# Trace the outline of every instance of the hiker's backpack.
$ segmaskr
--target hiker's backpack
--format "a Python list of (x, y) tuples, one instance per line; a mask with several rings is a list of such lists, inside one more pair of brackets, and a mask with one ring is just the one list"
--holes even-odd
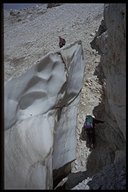
[(85, 129), (93, 128), (93, 117), (91, 115), (87, 115), (86, 118), (84, 125)]

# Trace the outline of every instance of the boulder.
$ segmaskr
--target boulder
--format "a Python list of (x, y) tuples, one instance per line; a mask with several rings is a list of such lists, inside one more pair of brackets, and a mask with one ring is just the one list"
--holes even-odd
[(58, 6), (62, 5), (62, 3), (48, 3), (47, 8), (57, 7)]

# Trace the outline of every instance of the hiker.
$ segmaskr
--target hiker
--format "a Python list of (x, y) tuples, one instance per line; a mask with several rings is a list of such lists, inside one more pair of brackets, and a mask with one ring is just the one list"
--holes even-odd
[(65, 39), (63, 39), (63, 38), (59, 36), (59, 46), (60, 48), (64, 46), (66, 43)]
[(86, 132), (87, 139), (86, 144), (87, 147), (91, 149), (95, 148), (95, 124), (102, 123), (104, 123), (104, 121), (98, 120), (94, 118), (90, 115), (87, 115), (84, 123), (83, 127)]

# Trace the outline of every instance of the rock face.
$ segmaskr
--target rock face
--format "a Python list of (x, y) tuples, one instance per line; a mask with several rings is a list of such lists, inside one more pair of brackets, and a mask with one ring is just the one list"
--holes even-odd
[(86, 179), (81, 183), (72, 189), (80, 189), (103, 190), (126, 190), (126, 112), (125, 114), (126, 108), (126, 52), (126, 4), (110, 4), (104, 6), (104, 20), (101, 21), (101, 24), (91, 44), (92, 48), (97, 50), (101, 56), (101, 60), (99, 64), (96, 68), (95, 73), (99, 77), (99, 82), (103, 87), (103, 92), (102, 99), (100, 104), (94, 108), (93, 113), (97, 119), (103, 119), (106, 123), (96, 126), (96, 147), (91, 153), (87, 161), (87, 167), (86, 176), (92, 176), (92, 180), (88, 182), (88, 179), (84, 178)]
[(109, 190), (113, 189), (118, 190), (122, 190), (126, 189), (126, 171), (124, 167), (123, 167), (121, 162), (117, 162), (119, 163), (109, 165), (104, 167), (102, 171), (101, 171), (93, 177), (93, 180), (88, 182), (88, 187), (89, 185), (90, 189), (95, 190), (106, 190), (110, 189)]
[[(126, 20), (126, 4), (110, 4), (104, 6), (104, 18), (94, 39), (91, 43), (92, 48), (97, 50), (101, 56), (101, 60), (100, 62), (99, 69), (102, 69), (103, 76), (102, 78), (104, 94), (101, 101), (100, 105), (94, 108), (94, 114), (96, 118), (102, 119), (105, 121), (104, 125), (99, 125), (96, 127), (97, 143), (96, 149), (92, 152), (88, 159), (87, 168), (91, 176), (96, 173), (106, 165), (112, 164), (118, 168), (118, 163), (119, 161), (125, 171), (126, 141)], [(113, 185), (111, 185), (111, 189), (124, 189), (125, 185), (116, 187)], [(115, 177), (117, 177), (119, 173), (114, 171)], [(103, 188), (109, 189), (109, 185), (105, 185)], [(99, 77), (100, 77), (101, 73), (98, 73)]]
[(85, 64), (83, 56), (81, 41), (78, 41), (73, 44), (63, 48), (54, 53), (50, 53), (45, 56), (30, 69), (25, 73), (22, 76), (12, 79), (5, 84), (5, 189), (52, 189), (53, 183), (52, 171), (56, 170), (73, 161), (76, 157), (76, 142), (75, 131), (77, 124), (77, 110), (79, 102), (79, 94), (82, 87)]

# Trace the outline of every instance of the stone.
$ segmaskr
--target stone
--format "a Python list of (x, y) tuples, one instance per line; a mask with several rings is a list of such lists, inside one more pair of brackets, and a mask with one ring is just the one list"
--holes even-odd
[(74, 186), (78, 185), (78, 183), (82, 182), (86, 177), (86, 172), (83, 172), (79, 171), (81, 172), (71, 173), (69, 174), (68, 179), (65, 185), (65, 189), (68, 190), (72, 189)]
[[(104, 10), (104, 18), (101, 22), (101, 24), (96, 35), (90, 44), (91, 44), (92, 49), (96, 49), (100, 55), (101, 60), (97, 67), (98, 69), (102, 69), (103, 74), (102, 76), (101, 70), (97, 70), (97, 77), (102, 79), (101, 84), (103, 86), (105, 81), (105, 87), (103, 87), (103, 93), (101, 103), (93, 109), (93, 113), (96, 119), (104, 119), (104, 124), (96, 128), (96, 148), (91, 153), (88, 159), (87, 164), (87, 169), (91, 175), (94, 175), (105, 166), (119, 161), (122, 166), (126, 164), (125, 156), (126, 158), (126, 4), (106, 4)], [(112, 172), (113, 169), (108, 171)], [(113, 184), (110, 185), (113, 187)]]
[(57, 7), (58, 6), (62, 5), (62, 3), (48, 3), (47, 8)]
[(95, 35), (96, 34), (92, 32), (90, 35), (90, 36), (94, 37)]
[(99, 63), (100, 61), (99, 57), (98, 59), (97, 57), (95, 60), (95, 63)]
[[(118, 163), (114, 164), (112, 164), (103, 168), (103, 170), (101, 171), (93, 177), (91, 181), (88, 182), (89, 187), (93, 190), (100, 189), (110, 190), (110, 189), (114, 190), (118, 189), (117, 190), (123, 189), (124, 190), (126, 186), (126, 178), (125, 176), (121, 177), (120, 175), (122, 172), (122, 168), (124, 167), (120, 167)], [(115, 172), (115, 169), (117, 169), (117, 172)], [(126, 175), (126, 172), (125, 173)]]

